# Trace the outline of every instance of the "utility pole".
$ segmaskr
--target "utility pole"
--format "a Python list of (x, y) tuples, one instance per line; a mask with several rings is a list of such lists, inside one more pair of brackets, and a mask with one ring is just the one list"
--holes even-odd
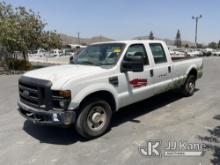
[(196, 16), (192, 16), (192, 19), (196, 21), (195, 34), (195, 46), (197, 49), (197, 39), (198, 25), (198, 20), (202, 18), (202, 15), (197, 16), (195, 17)]
[(80, 44), (80, 32), (78, 32), (77, 35), (78, 40), (78, 44)]

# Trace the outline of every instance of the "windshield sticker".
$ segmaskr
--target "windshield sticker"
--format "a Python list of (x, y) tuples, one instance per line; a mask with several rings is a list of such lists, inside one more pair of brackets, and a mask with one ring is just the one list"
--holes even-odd
[(113, 52), (116, 53), (121, 53), (121, 49), (120, 48), (116, 48), (116, 50), (115, 48)]

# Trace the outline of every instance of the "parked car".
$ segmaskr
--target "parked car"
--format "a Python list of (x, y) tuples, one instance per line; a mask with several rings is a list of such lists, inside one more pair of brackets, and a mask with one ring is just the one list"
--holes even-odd
[(175, 59), (180, 58), (184, 58), (188, 56), (186, 50), (184, 49), (174, 49), (169, 51), (172, 58), (177, 58)]
[(214, 56), (220, 56), (220, 50), (215, 50), (217, 51), (213, 51), (212, 54)]
[(198, 50), (190, 50), (186, 53), (191, 57), (196, 57), (203, 56), (203, 52), (202, 52)]
[(30, 53), (29, 52), (29, 56), (34, 57), (44, 57), (46, 54), (48, 52), (44, 49), (38, 49), (34, 51)]
[(204, 55), (207, 56), (211, 56), (213, 51), (213, 49), (211, 48), (207, 48), (203, 50)]
[(69, 63), (74, 63), (74, 61), (82, 51), (83, 51), (87, 48), (81, 48), (79, 49), (78, 50), (78, 51), (71, 55), (69, 59)]
[(75, 54), (76, 53), (72, 50), (66, 50), (65, 52), (66, 56), (74, 56)]
[(203, 63), (202, 58), (190, 58), (183, 60), (172, 60), (168, 49), (164, 41), (148, 40), (144, 41), (138, 40), (131, 40), (129, 41), (116, 41), (94, 44), (87, 47), (86, 50), (81, 52), (75, 62), (75, 64), (71, 64), (49, 67), (31, 71), (24, 74), (19, 80), (19, 92), (18, 109), (21, 115), (37, 124), (67, 126), (74, 125), (78, 133), (82, 136), (88, 139), (94, 138), (103, 135), (109, 129), (113, 113), (126, 106), (164, 92), (179, 88), (184, 96), (190, 96), (194, 94), (196, 82), (202, 75)]
[(62, 56), (63, 52), (62, 50), (57, 49), (53, 49), (49, 51), (48, 56), (49, 57), (58, 57)]

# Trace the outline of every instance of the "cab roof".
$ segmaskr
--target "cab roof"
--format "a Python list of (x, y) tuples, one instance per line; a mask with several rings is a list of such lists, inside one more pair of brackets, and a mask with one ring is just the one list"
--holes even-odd
[(161, 43), (165, 41), (157, 40), (122, 40), (118, 41), (114, 41), (100, 42), (94, 43), (90, 45), (100, 44), (115, 43), (122, 43), (130, 45), (131, 44), (144, 43), (142, 44), (151, 43)]

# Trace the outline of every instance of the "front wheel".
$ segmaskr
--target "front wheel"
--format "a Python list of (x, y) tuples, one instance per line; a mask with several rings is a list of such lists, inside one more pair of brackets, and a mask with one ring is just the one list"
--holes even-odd
[(109, 127), (111, 120), (112, 115), (112, 111), (110, 106), (108, 102), (104, 100), (96, 98), (86, 101), (82, 106), (76, 122), (76, 129), (78, 133), (82, 136), (87, 139), (90, 139), (98, 137), (102, 135), (106, 132)]
[(185, 83), (182, 88), (182, 92), (184, 96), (192, 96), (194, 94), (196, 83), (196, 77), (193, 75), (189, 75)]

